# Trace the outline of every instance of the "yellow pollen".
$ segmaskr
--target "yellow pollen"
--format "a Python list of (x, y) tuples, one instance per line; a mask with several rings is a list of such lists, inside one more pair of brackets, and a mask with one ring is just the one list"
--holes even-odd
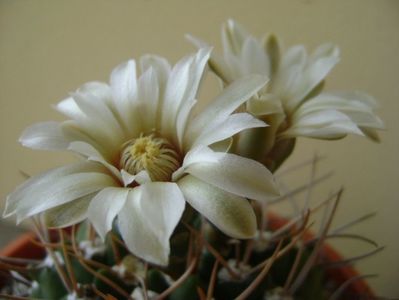
[(179, 168), (181, 164), (178, 153), (170, 142), (163, 138), (155, 136), (155, 134), (151, 134), (146, 136), (141, 135), (140, 137), (131, 140), (124, 144), (121, 154), (120, 167), (132, 174), (136, 174), (143, 170), (146, 170), (153, 181), (169, 181), (173, 172)]

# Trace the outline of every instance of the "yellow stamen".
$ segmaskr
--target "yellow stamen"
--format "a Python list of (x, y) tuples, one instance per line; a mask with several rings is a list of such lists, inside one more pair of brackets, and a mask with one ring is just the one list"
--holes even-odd
[(179, 168), (181, 164), (178, 153), (170, 142), (163, 138), (155, 136), (155, 134), (151, 134), (146, 136), (142, 135), (139, 137), (131, 140), (124, 144), (121, 154), (120, 167), (132, 174), (136, 174), (143, 170), (146, 170), (153, 181), (170, 181), (172, 173)]

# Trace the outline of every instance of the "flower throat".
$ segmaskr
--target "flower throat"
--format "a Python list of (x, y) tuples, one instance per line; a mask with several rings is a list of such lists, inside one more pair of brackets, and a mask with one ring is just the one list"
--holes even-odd
[(169, 141), (154, 134), (146, 135), (141, 134), (140, 137), (130, 140), (123, 145), (123, 149), (121, 153), (120, 163), (120, 167), (124, 169), (131, 174), (135, 175), (141, 171), (146, 170), (153, 181), (169, 181), (174, 171), (176, 171), (181, 165), (178, 153)]

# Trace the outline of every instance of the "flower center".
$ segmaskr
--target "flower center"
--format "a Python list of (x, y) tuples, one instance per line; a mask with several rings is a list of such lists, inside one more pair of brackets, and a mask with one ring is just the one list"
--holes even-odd
[(174, 171), (176, 171), (181, 165), (178, 153), (170, 142), (164, 138), (158, 137), (154, 134), (142, 135), (125, 143), (121, 152), (120, 167), (134, 175), (141, 171), (146, 170), (153, 181), (169, 181)]

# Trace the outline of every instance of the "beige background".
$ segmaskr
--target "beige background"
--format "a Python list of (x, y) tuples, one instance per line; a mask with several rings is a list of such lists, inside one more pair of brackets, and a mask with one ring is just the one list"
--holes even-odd
[[(212, 42), (220, 52), (220, 25), (229, 17), (235, 18), (257, 36), (270, 31), (280, 35), (287, 45), (303, 43), (310, 49), (323, 42), (330, 41), (340, 45), (343, 59), (328, 78), (327, 89), (344, 90), (359, 89), (374, 95), (381, 103), (380, 115), (386, 123), (387, 131), (382, 133), (382, 144), (376, 144), (358, 137), (350, 137), (337, 142), (325, 142), (302, 139), (289, 163), (294, 163), (310, 157), (315, 152), (328, 156), (322, 165), (322, 170), (335, 169), (335, 175), (328, 188), (344, 185), (347, 191), (334, 224), (340, 224), (366, 212), (378, 211), (377, 217), (353, 228), (353, 232), (364, 234), (387, 246), (386, 251), (356, 265), (365, 273), (379, 273), (380, 277), (369, 282), (380, 295), (390, 297), (399, 296), (398, 192), (399, 164), (398, 114), (399, 110), (399, 1), (367, 0), (313, 1), (309, 0), (251, 1), (214, 0), (204, 1), (185, 0), (163, 1), (108, 1), (0, 0), (0, 199), (4, 198), (23, 178), (19, 171), (34, 174), (74, 159), (67, 154), (37, 152), (22, 148), (17, 142), (18, 135), (29, 124), (44, 120), (62, 120), (50, 106), (84, 83), (91, 80), (106, 80), (113, 66), (131, 57), (136, 57), (149, 52), (163, 55), (174, 62), (180, 57), (193, 49), (183, 38), (184, 34), (190, 32)], [(359, 254), (370, 248), (362, 243), (343, 244), (345, 255)], [(214, 92), (208, 91), (201, 94), (205, 98)], [(0, 238), (6, 240), (4, 233)]]

